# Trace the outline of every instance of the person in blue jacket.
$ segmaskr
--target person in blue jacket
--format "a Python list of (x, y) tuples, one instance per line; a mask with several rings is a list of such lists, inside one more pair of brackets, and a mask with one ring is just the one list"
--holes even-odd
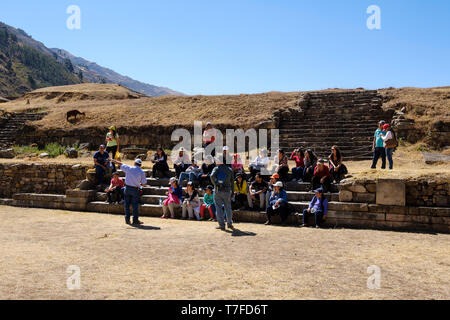
[(269, 199), (269, 204), (266, 210), (267, 220), (266, 225), (272, 225), (271, 217), (275, 215), (280, 215), (281, 219), (282, 225), (284, 225), (289, 215), (289, 209), (288, 205), (287, 194), (283, 187), (283, 183), (280, 181), (273, 185), (274, 189)]
[(326, 219), (328, 207), (328, 201), (323, 194), (324, 192), (323, 188), (318, 188), (320, 189), (314, 190), (315, 194), (308, 208), (303, 211), (303, 223), (302, 227), (306, 227), (309, 216), (314, 216), (315, 220), (315, 227), (320, 229), (320, 226), (324, 221)]

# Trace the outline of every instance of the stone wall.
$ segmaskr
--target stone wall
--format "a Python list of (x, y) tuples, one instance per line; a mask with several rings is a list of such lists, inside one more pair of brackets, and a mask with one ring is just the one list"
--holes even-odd
[(86, 178), (88, 167), (80, 165), (38, 164), (0, 164), (0, 197), (6, 198), (10, 198), (17, 193), (36, 193), (41, 194), (46, 193), (59, 194), (64, 195), (68, 189), (72, 189), (76, 187), (80, 181)]
[(425, 180), (414, 179), (406, 182), (406, 201), (407, 205), (412, 206), (442, 207), (450, 207), (450, 185), (449, 181)]

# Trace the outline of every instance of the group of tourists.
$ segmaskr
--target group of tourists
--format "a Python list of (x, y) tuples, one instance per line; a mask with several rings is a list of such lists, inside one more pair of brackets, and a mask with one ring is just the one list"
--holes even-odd
[[(203, 152), (210, 151), (201, 164), (183, 148), (179, 149), (173, 163), (175, 177), (171, 177), (165, 199), (160, 201), (162, 209), (162, 219), (175, 218), (175, 208), (181, 208), (183, 219), (189, 219), (218, 221), (218, 228), (223, 230), (227, 227), (233, 230), (232, 210), (246, 210), (265, 211), (267, 218), (266, 225), (272, 224), (272, 216), (279, 216), (283, 225), (290, 214), (290, 207), (285, 187), (288, 182), (308, 182), (315, 195), (308, 208), (303, 211), (304, 225), (310, 216), (314, 216), (314, 225), (319, 227), (326, 217), (328, 202), (324, 194), (330, 191), (331, 183), (339, 183), (348, 172), (341, 152), (338, 146), (333, 146), (327, 160), (319, 157), (310, 149), (296, 148), (289, 157), (284, 150), (278, 150), (273, 167), (269, 170), (270, 159), (267, 150), (262, 149), (256, 158), (250, 161), (246, 172), (240, 154), (230, 154), (228, 146), (223, 147), (221, 155), (216, 156), (215, 144), (216, 133), (211, 123), (208, 123), (203, 135)], [(116, 159), (119, 152), (119, 137), (115, 127), (110, 127), (106, 137), (106, 145), (102, 145), (93, 157), (98, 181), (102, 182), (109, 167), (114, 172), (109, 186), (106, 190), (107, 202), (125, 204), (125, 223), (131, 223), (130, 205), (133, 207), (133, 224), (142, 224), (139, 220), (139, 208), (142, 189), (147, 183), (141, 160), (136, 159), (134, 166), (127, 166)], [(373, 147), (373, 163), (372, 168), (376, 168), (378, 158), (382, 158), (382, 168), (386, 169), (386, 156), (389, 162), (389, 169), (393, 168), (392, 154), (397, 144), (396, 136), (390, 125), (381, 120), (374, 136)], [(159, 146), (151, 160), (153, 164), (152, 177), (156, 179), (167, 178), (171, 176), (167, 153)], [(127, 175), (124, 182), (120, 177), (116, 170), (116, 164)], [(289, 161), (295, 162), (295, 166), (290, 169)], [(187, 182), (185, 190), (182, 185)]]

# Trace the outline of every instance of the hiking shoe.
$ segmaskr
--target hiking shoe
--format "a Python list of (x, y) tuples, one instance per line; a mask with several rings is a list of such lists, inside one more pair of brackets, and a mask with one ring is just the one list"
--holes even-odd
[(137, 221), (133, 221), (133, 224), (131, 225), (143, 225), (144, 223), (138, 220)]
[(225, 231), (225, 227), (219, 226), (217, 226), (216, 229), (219, 230)]
[(131, 225), (131, 224), (130, 220), (126, 219), (125, 221), (127, 225)]
[(268, 221), (264, 224), (267, 225), (271, 225), (271, 223), (272, 222)]
[(235, 230), (235, 227), (232, 225), (228, 225), (228, 229)]

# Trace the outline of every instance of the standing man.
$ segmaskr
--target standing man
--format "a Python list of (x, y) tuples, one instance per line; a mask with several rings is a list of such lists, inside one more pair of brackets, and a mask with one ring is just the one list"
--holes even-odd
[(234, 231), (232, 216), (232, 210), (231, 201), (233, 190), (233, 172), (231, 168), (224, 164), (223, 156), (217, 156), (216, 161), (217, 167), (213, 169), (211, 176), (211, 180), (215, 188), (215, 192), (214, 197), (216, 209), (216, 215), (219, 226), (216, 228), (225, 231), (225, 225), (223, 208), (224, 206), (227, 222), (228, 228)]
[(382, 162), (382, 169), (386, 169), (386, 154), (384, 146), (384, 141), (382, 137), (382, 136), (386, 134), (383, 128), (384, 125), (386, 124), (385, 121), (381, 121), (380, 120), (378, 129), (375, 131), (372, 150), (373, 152), (373, 158), (372, 169), (376, 169), (377, 164), (378, 160), (381, 156)]
[(113, 159), (114, 163), (118, 164), (121, 170), (124, 171), (126, 175), (124, 192), (125, 220), (126, 224), (131, 224), (130, 221), (131, 214), (130, 213), (130, 204), (133, 208), (133, 225), (140, 225), (144, 224), (139, 220), (140, 188), (141, 186), (145, 186), (147, 182), (146, 176), (144, 172), (141, 168), (142, 164), (142, 159), (135, 159), (135, 166), (129, 166), (122, 163)]
[(107, 170), (106, 166), (107, 166), (109, 159), (109, 153), (105, 151), (105, 147), (104, 145), (100, 145), (99, 150), (93, 156), (96, 173), (97, 181), (97, 185), (102, 185), (104, 181), (105, 174)]
[(210, 155), (206, 152), (206, 148), (211, 145), (211, 146), (208, 150), (212, 148), (211, 153), (211, 154), (214, 158), (215, 154), (215, 146), (216, 134), (216, 130), (217, 129), (213, 128), (212, 123), (208, 122), (206, 126), (205, 130), (203, 134), (203, 138), (205, 153), (206, 155)]

